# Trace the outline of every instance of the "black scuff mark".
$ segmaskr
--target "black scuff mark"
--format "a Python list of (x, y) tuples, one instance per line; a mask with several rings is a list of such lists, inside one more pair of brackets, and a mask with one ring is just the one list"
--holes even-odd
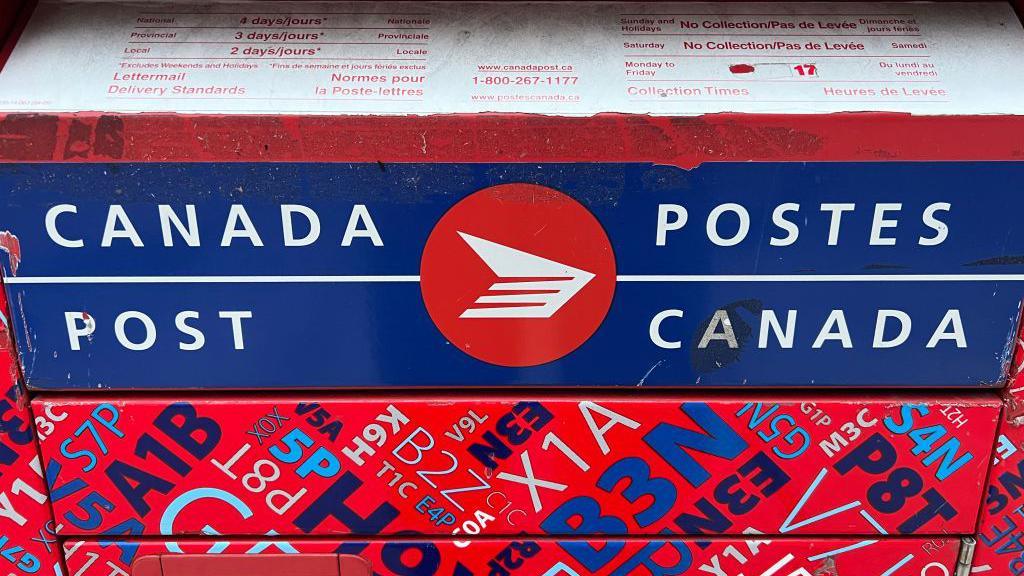
[(877, 263), (872, 263), (864, 266), (863, 269), (866, 270), (877, 270), (900, 269), (908, 269), (910, 266), (893, 264)]
[(1010, 265), (1019, 265), (1024, 264), (1024, 255), (1006, 255), (978, 260), (965, 264), (965, 266), (987, 266)]

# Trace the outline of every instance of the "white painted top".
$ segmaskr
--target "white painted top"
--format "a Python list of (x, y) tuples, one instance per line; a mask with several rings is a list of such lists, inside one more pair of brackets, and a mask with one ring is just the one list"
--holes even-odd
[(412, 114), (514, 112), (577, 116), (614, 112), (666, 115), (692, 115), (721, 112), (792, 113), (883, 111), (923, 114), (1024, 114), (1024, 30), (1008, 3), (449, 3), (175, 2), (108, 3), (43, 0), (0, 76), (0, 111), (346, 114)]

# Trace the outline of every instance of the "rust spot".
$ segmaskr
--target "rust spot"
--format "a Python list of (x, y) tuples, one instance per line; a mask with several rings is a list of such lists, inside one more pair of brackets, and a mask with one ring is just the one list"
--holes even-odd
[(747, 74), (755, 72), (755, 66), (748, 64), (737, 64), (729, 66), (730, 73), (735, 74)]

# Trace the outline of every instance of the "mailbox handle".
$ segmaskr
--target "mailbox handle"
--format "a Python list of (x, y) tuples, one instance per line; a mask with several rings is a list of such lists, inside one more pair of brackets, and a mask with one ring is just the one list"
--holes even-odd
[(132, 576), (372, 576), (371, 564), (360, 556), (345, 554), (273, 554), (269, 555), (251, 554), (171, 554), (144, 556), (134, 562), (131, 570)]

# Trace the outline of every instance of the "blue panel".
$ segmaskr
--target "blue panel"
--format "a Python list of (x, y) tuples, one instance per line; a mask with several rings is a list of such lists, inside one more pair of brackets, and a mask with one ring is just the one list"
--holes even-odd
[[(0, 166), (1, 227), (19, 237), (22, 260), (16, 273), (4, 262), (15, 328), (29, 385), (49, 389), (491, 385), (750, 386), (991, 386), (1000, 384), (1024, 288), (1024, 228), (1016, 224), (1024, 163), (720, 163), (689, 170), (643, 164), (232, 164), (51, 164)], [(619, 278), (608, 314), (592, 337), (564, 357), (541, 365), (511, 368), (480, 361), (448, 342), (426, 311), (417, 281), (387, 281), (388, 276), (419, 276), (423, 248), (436, 223), (455, 203), (481, 189), (510, 182), (536, 183), (569, 194), (597, 218), (612, 243)], [(724, 203), (740, 204), (750, 217), (750, 232), (735, 246), (714, 245), (705, 227), (709, 211)], [(281, 204), (301, 204), (317, 212), (322, 228), (318, 242), (302, 247), (282, 245)], [(157, 204), (167, 204), (184, 218), (186, 204), (195, 205), (201, 246), (164, 246)], [(144, 313), (156, 328), (156, 341), (145, 350), (129, 350), (115, 337), (114, 319), (126, 310)], [(879, 309), (903, 311), (912, 321), (909, 337), (897, 347), (873, 348)], [(220, 246), (230, 205), (242, 204), (265, 245), (256, 248), (244, 239)], [(111, 204), (122, 205), (145, 246), (121, 238), (100, 247)], [(340, 246), (355, 204), (364, 205), (384, 243), (381, 247), (364, 237)], [(689, 219), (682, 229), (665, 233), (665, 246), (656, 245), (659, 204), (684, 205)], [(783, 325), (790, 310), (796, 310), (792, 347), (784, 347), (771, 329), (761, 346), (763, 310), (771, 310)], [(799, 238), (787, 247), (770, 243), (787, 233), (773, 222), (773, 211), (783, 202), (801, 205), (784, 216), (799, 228)], [(812, 346), (833, 310), (842, 310), (852, 348), (837, 338)], [(717, 309), (729, 318), (737, 347), (722, 339), (698, 347)], [(206, 342), (199, 350), (182, 350), (178, 343), (194, 341), (175, 327), (175, 316), (186, 309), (199, 313), (187, 323), (202, 331)], [(77, 207), (56, 217), (56, 230), (67, 240), (83, 240), (84, 248), (61, 247), (46, 233), (46, 212), (59, 203)], [(66, 313), (86, 313), (96, 327), (73, 351), (66, 317)], [(880, 217), (898, 224), (877, 231), (896, 245), (870, 244), (877, 204), (899, 203)], [(936, 202), (951, 206), (931, 214), (949, 228), (944, 241), (931, 247), (920, 240), (939, 234), (923, 215)], [(855, 208), (842, 214), (836, 245), (828, 245), (833, 214), (820, 208), (827, 203), (853, 203)], [(680, 348), (659, 347), (651, 340), (652, 318), (669, 309), (683, 311), (660, 324), (659, 335)], [(251, 311), (240, 323), (244, 349), (237, 349), (231, 320), (217, 317), (220, 311)], [(133, 318), (124, 325), (127, 340), (144, 341), (143, 324)], [(722, 216), (718, 233), (729, 238), (738, 228), (732, 213)], [(384, 281), (326, 281), (321, 277), (372, 276)], [(883, 337), (892, 339), (899, 328), (891, 321)], [(165, 277), (168, 281), (128, 282), (139, 277)], [(238, 282), (237, 276), (260, 276), (260, 282)], [(947, 336), (928, 346), (937, 330)]]

